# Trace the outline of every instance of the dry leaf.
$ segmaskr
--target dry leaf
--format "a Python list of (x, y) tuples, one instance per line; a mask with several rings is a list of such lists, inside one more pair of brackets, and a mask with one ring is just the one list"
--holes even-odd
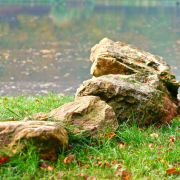
[(90, 176), (86, 179), (89, 180), (96, 180), (95, 176)]
[(80, 176), (84, 179), (87, 179), (87, 176), (85, 174), (81, 173), (77, 175)]
[(71, 162), (72, 160), (73, 162), (74, 156), (75, 155), (70, 155), (64, 159), (64, 163), (67, 164)]
[(54, 167), (55, 166), (51, 166), (49, 163), (45, 162), (43, 162), (40, 164), (40, 168), (43, 169), (47, 169), (49, 171), (53, 171)]
[(108, 137), (108, 133), (106, 133), (105, 132), (104, 137)]
[(51, 172), (54, 170), (54, 166), (48, 166), (48, 171), (52, 171)]
[(117, 165), (118, 163), (115, 159), (112, 161), (112, 165)]
[(109, 132), (111, 133), (106, 133), (105, 132), (104, 137), (112, 137), (116, 135), (114, 132)]
[(50, 164), (46, 162), (42, 162), (40, 165), (40, 168), (43, 169), (47, 168), (48, 166), (52, 166)]
[(126, 143), (124, 142), (119, 142), (116, 144), (120, 147), (118, 148), (122, 150), (125, 149), (126, 145)]
[(114, 132), (110, 132), (109, 136), (112, 137), (116, 135)]
[(180, 174), (180, 172), (175, 169), (177, 168), (171, 168), (165, 171), (167, 172), (165, 173), (170, 174)]
[(154, 133), (150, 134), (151, 137), (158, 139), (158, 134)]
[(131, 180), (132, 179), (131, 175), (132, 177), (132, 173), (129, 171), (123, 171), (122, 174), (121, 180)]
[(15, 117), (8, 117), (9, 120), (15, 121), (16, 119), (13, 118)]
[(168, 165), (168, 161), (166, 159), (158, 158), (158, 161), (167, 165)]
[(146, 143), (146, 146), (151, 149), (153, 148), (153, 143)]
[(62, 172), (57, 172), (56, 174), (58, 177), (58, 179), (61, 179), (63, 177), (64, 173)]
[(9, 159), (10, 158), (6, 156), (0, 159), (0, 164), (6, 163)]

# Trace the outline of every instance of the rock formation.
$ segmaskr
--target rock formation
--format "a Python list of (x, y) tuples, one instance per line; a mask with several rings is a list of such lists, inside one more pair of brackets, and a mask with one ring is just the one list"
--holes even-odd
[(28, 122), (20, 121), (9, 121), (7, 122), (0, 122), (0, 143), (0, 159), (5, 154), (9, 156), (19, 153), (21, 150), (25, 150), (27, 144), (32, 144), (38, 152), (43, 153), (56, 153), (60, 150), (65, 149), (67, 149), (68, 145), (68, 137), (67, 132), (59, 123), (42, 121), (26, 121)]
[(176, 80), (174, 75), (172, 74), (170, 70), (170, 66), (166, 63), (162, 57), (148, 53), (130, 45), (120, 42), (113, 42), (113, 41), (106, 38), (102, 39), (100, 43), (94, 46), (91, 50), (91, 54), (90, 59), (93, 63), (91, 70), (91, 74), (96, 77), (109, 74), (118, 74), (127, 75), (139, 73), (143, 73), (147, 76), (151, 75), (155, 75), (159, 76), (161, 80), (168, 89), (172, 96), (173, 97), (177, 97), (177, 93), (179, 86), (180, 86), (178, 81)]
[(84, 82), (82, 86), (77, 90), (76, 97), (89, 96), (89, 95), (98, 96), (112, 106), (120, 123), (134, 120), (139, 124), (148, 124), (156, 122), (163, 124), (170, 123), (172, 119), (176, 117), (178, 109), (177, 105), (172, 102), (177, 99), (178, 89), (180, 85), (170, 70), (170, 66), (166, 63), (162, 57), (142, 51), (135, 47), (119, 42), (114, 42), (106, 38), (104, 38), (100, 43), (94, 46), (91, 50), (91, 54), (90, 59), (93, 63), (91, 70), (91, 74), (95, 76), (91, 79)]
[(108, 105), (105, 101), (101, 100), (98, 96), (86, 96), (82, 97), (77, 97), (73, 102), (67, 103), (63, 105), (56, 109), (52, 110), (49, 114), (39, 113), (34, 114), (33, 117), (37, 117), (41, 120), (43, 120), (43, 116), (41, 115), (44, 115), (44, 119), (47, 119), (47, 116), (51, 119), (56, 121), (57, 122), (59, 121), (65, 125), (69, 126), (72, 130), (72, 132), (85, 135), (86, 136), (92, 136), (96, 137), (97, 135), (101, 135), (109, 131), (110, 130), (115, 130), (119, 127), (118, 126), (116, 115), (112, 107)]

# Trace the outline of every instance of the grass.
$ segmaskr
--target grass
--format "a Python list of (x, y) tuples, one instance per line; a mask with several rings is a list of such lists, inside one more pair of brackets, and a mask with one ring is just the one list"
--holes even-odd
[[(69, 143), (73, 147), (67, 151), (60, 154), (59, 155), (56, 161), (45, 161), (48, 163), (53, 167), (53, 171), (40, 168), (40, 164), (46, 160), (40, 159), (33, 149), (33, 146), (30, 145), (27, 152), (23, 152), (10, 160), (6, 163), (0, 165), (0, 179), (14, 180), (21, 179), (26, 180), (60, 179), (57, 177), (62, 175), (61, 179), (93, 179), (93, 176), (97, 179), (123, 179), (129, 180), (131, 175), (131, 179), (152, 179), (150, 180), (159, 179), (167, 179), (169, 180), (180, 179), (179, 175), (177, 172), (180, 168), (180, 121), (176, 118), (172, 124), (166, 127), (157, 128), (153, 126), (146, 128), (139, 128), (134, 124), (121, 124), (113, 137), (105, 137), (101, 139), (88, 139), (85, 137), (69, 133)], [(8, 121), (10, 116), (17, 120), (20, 120), (27, 116), (27, 114), (31, 115), (38, 112), (50, 112), (50, 110), (58, 107), (66, 103), (74, 100), (74, 95), (65, 96), (61, 96), (50, 94), (47, 96), (31, 96), (27, 97), (23, 95), (15, 97), (0, 97), (0, 121)], [(74, 157), (72, 162), (65, 164), (64, 159), (73, 153)], [(165, 171), (172, 168), (176, 168), (176, 173), (172, 174), (169, 174)], [(122, 175), (122, 170), (126, 171), (126, 176)]]

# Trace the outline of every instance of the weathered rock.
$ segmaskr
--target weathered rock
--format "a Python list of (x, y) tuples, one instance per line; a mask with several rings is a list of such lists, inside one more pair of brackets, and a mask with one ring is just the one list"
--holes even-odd
[(68, 124), (71, 128), (74, 127), (73, 130), (74, 133), (82, 133), (83, 135), (90, 136), (90, 135), (95, 136), (102, 134), (101, 135), (109, 130), (115, 130), (118, 126), (117, 119), (113, 109), (105, 101), (101, 101), (99, 97), (91, 96), (86, 96), (84, 97), (78, 97), (72, 102), (63, 105), (58, 108), (51, 111), (49, 115), (52, 118), (57, 121), (57, 120), (61, 121), (65, 124)]
[(106, 75), (96, 78), (91, 79), (83, 82), (83, 85), (77, 90), (76, 97), (87, 96), (91, 95), (95, 96), (99, 96), (102, 100), (106, 101), (114, 110), (116, 114), (118, 121), (121, 123), (125, 121), (135, 121), (140, 124), (148, 124), (153, 123), (158, 121), (163, 124), (171, 122), (171, 120), (177, 116), (177, 107), (172, 101), (171, 96), (166, 87), (162, 85), (157, 75), (153, 75), (146, 78), (145, 75), (139, 74), (132, 75)]
[(68, 145), (68, 138), (67, 131), (58, 123), (53, 122), (37, 121), (26, 121), (28, 122), (20, 121), (10, 121), (6, 122), (0, 122), (0, 157), (4, 155), (2, 154), (7, 154), (10, 156), (19, 153), (20, 151), (25, 149), (27, 144), (32, 143), (35, 149), (39, 151), (41, 153), (50, 153), (48, 152), (54, 153), (59, 152), (57, 151), (64, 149), (62, 148), (67, 149)]
[(120, 42), (113, 42), (113, 41), (106, 38), (104, 38), (100, 43), (94, 46), (91, 50), (91, 54), (90, 59), (93, 63), (92, 67), (91, 68), (91, 74), (96, 77), (109, 74), (119, 74), (128, 75), (138, 73), (142, 73), (148, 75), (159, 75), (164, 83), (164, 84), (168, 89), (172, 96), (176, 98), (177, 96), (178, 89), (180, 85), (178, 81), (176, 80), (174, 75), (172, 74), (170, 70), (170, 66), (166, 63), (162, 57), (155, 55), (153, 55), (147, 52), (139, 50), (139, 49), (130, 45)]

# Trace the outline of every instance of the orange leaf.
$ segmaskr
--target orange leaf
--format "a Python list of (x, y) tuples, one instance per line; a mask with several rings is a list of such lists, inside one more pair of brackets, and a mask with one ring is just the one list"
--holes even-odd
[(117, 165), (118, 163), (115, 159), (112, 161), (112, 165)]
[(147, 147), (149, 147), (151, 150), (153, 147), (153, 143), (147, 143), (147, 145), (146, 143)]
[(128, 171), (123, 171), (122, 174), (121, 180), (131, 180), (132, 179), (131, 174), (132, 176), (132, 173)]
[(15, 117), (8, 117), (9, 120), (15, 121), (16, 119), (13, 118)]
[(166, 159), (158, 158), (158, 161), (167, 165), (168, 165), (168, 163)]
[(116, 135), (114, 132), (110, 132), (109, 136), (112, 137)]
[(171, 168), (165, 171), (167, 172), (165, 173), (170, 174), (180, 174), (180, 172), (177, 171), (176, 168)]
[(5, 163), (9, 160), (9, 157), (6, 156), (0, 159), (0, 164)]
[(106, 133), (105, 132), (104, 137), (108, 137), (108, 133)]
[(140, 58), (137, 62), (139, 63), (143, 61), (141, 60)]
[(48, 166), (48, 171), (51, 171), (52, 172), (54, 168), (53, 166)]
[(74, 155), (70, 155), (64, 159), (64, 163), (67, 164), (73, 161), (74, 157)]

